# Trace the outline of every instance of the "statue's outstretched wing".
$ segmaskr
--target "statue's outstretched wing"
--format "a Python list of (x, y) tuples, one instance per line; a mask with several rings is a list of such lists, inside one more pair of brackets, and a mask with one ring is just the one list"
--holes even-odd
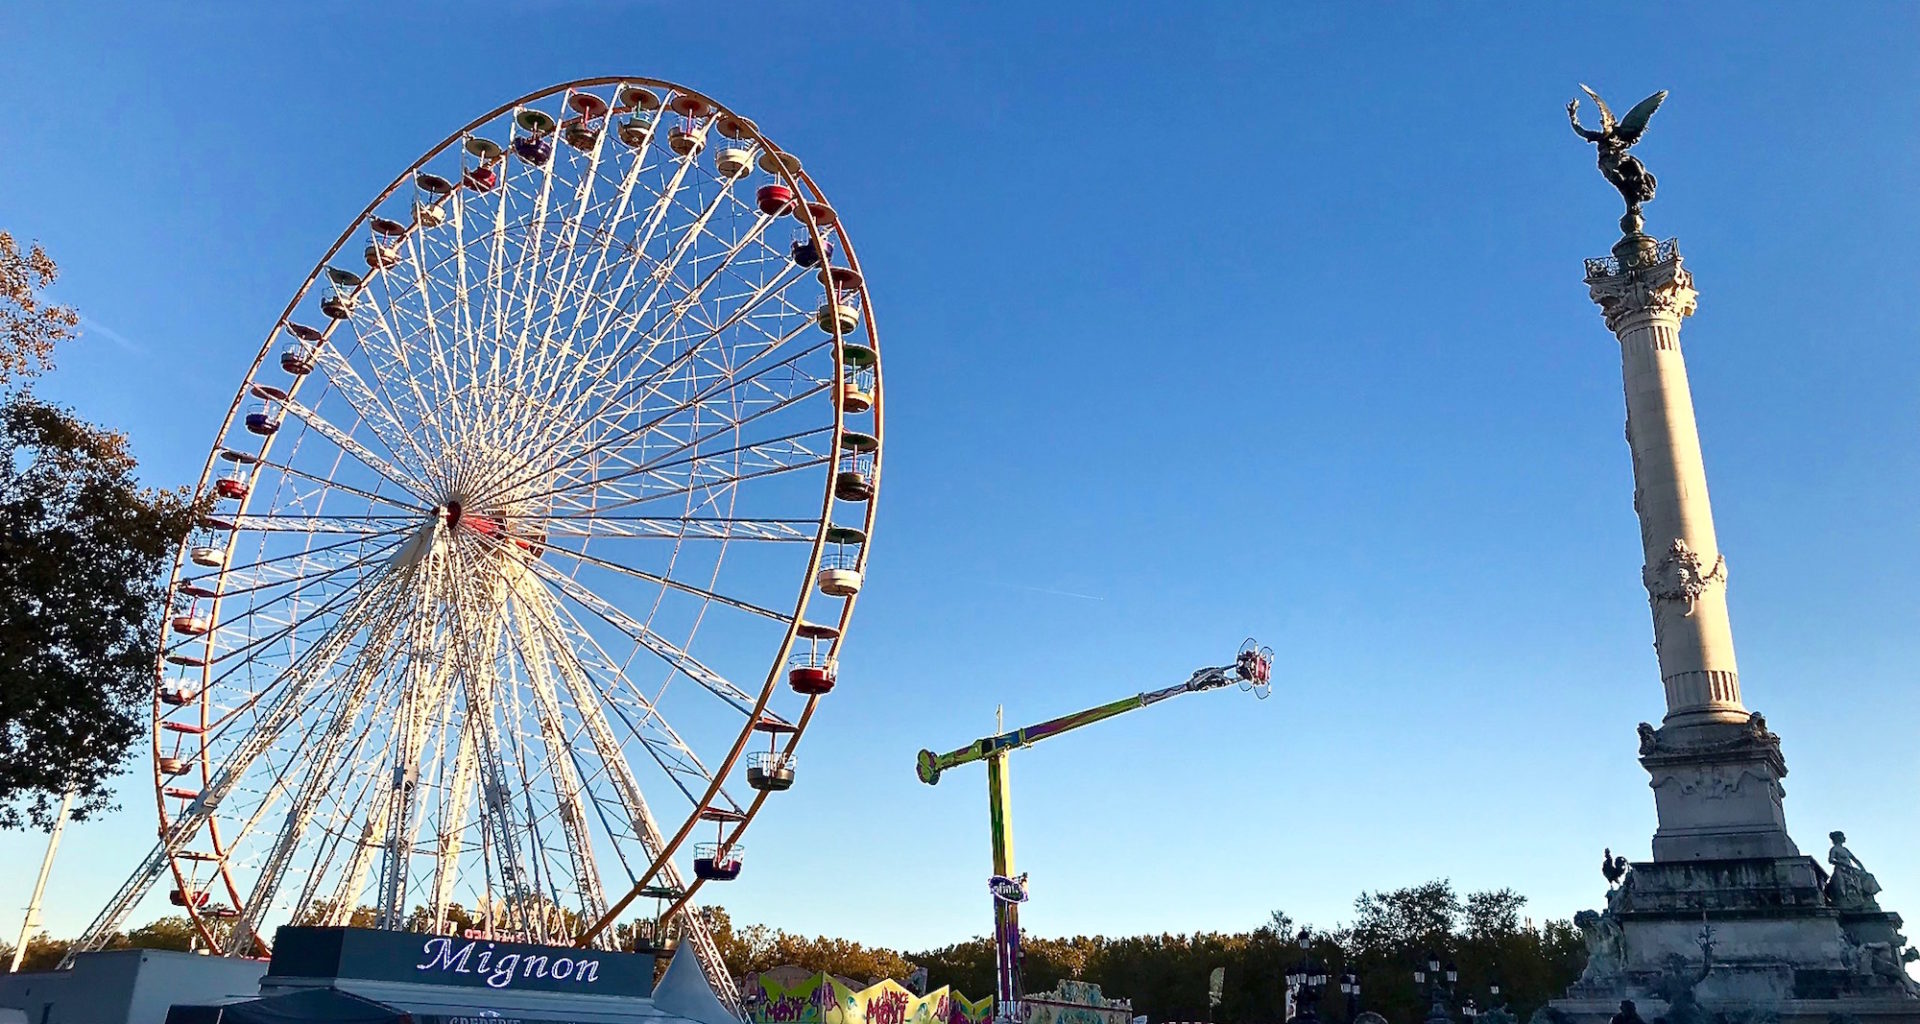
[(1630, 145), (1638, 140), (1646, 128), (1651, 117), (1668, 95), (1668, 91), (1662, 90), (1644, 99), (1634, 106), (1619, 123), (1617, 136)]
[(1600, 115), (1601, 123), (1600, 130), (1603, 134), (1611, 130), (1616, 125), (1616, 120), (1611, 110), (1600, 96), (1583, 83), (1578, 86), (1595, 104)]

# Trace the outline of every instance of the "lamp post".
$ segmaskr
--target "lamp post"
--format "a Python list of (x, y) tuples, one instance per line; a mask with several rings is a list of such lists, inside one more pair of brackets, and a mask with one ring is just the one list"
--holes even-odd
[(1286, 972), (1286, 980), (1293, 994), (1295, 1010), (1292, 1020), (1317, 1021), (1317, 1001), (1328, 980), (1325, 966), (1314, 960), (1310, 951), (1311, 936), (1308, 929), (1302, 928), (1295, 939), (1302, 953), (1301, 959)]
[(1358, 1018), (1361, 989), (1360, 978), (1350, 966), (1342, 971), (1339, 984), (1341, 993), (1346, 997), (1346, 1021), (1351, 1024)]
[(1430, 1024), (1450, 1024), (1451, 1020), (1447, 1007), (1447, 1003), (1458, 980), (1457, 966), (1450, 960), (1443, 965), (1437, 953), (1430, 950), (1426, 955), (1423, 964), (1414, 971), (1415, 985), (1426, 985), (1432, 1008), (1425, 1020)]

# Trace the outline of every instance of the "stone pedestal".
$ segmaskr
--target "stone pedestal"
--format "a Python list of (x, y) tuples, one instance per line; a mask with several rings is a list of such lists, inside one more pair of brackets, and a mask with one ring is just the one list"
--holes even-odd
[(1831, 1024), (1833, 1018), (1920, 1024), (1920, 988), (1905, 974), (1900, 917), (1881, 910), (1862, 886), (1836, 887), (1816, 859), (1803, 855), (1788, 834), (1783, 810), (1785, 766), (1779, 737), (1743, 705), (1726, 601), (1727, 567), (1715, 534), (1698, 434), (1679, 337), (1681, 320), (1694, 312), (1697, 295), (1675, 242), (1658, 243), (1635, 231), (1615, 245), (1612, 258), (1587, 261), (1586, 284), (1621, 346), (1627, 422), (1645, 561), (1640, 572), (1648, 597), (1667, 710), (1661, 726), (1639, 725), (1639, 755), (1654, 792), (1658, 822), (1649, 862), (1633, 864), (1601, 910), (1575, 916), (1589, 947), (1589, 962), (1580, 980), (1541, 1014), (1556, 1021), (1602, 1024), (1631, 998), (1644, 1020), (1683, 1024), (1784, 1021), (1796, 1024)]

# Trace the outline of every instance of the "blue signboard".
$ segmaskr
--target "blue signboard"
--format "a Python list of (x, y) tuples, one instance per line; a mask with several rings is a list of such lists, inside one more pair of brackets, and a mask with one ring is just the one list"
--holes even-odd
[(652, 995), (655, 957), (645, 954), (356, 928), (286, 926), (277, 930), (268, 976), (283, 978), (347, 978), (498, 990), (553, 992), (638, 997)]

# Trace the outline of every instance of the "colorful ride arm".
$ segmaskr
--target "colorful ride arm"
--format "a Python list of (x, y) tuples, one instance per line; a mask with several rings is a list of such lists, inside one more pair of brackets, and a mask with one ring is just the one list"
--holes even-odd
[(937, 783), (942, 773), (951, 768), (985, 759), (997, 753), (1022, 748), (1045, 739), (1186, 693), (1198, 692), (1236, 684), (1259, 692), (1263, 698), (1269, 685), (1272, 652), (1250, 640), (1242, 647), (1233, 664), (1199, 669), (1184, 683), (1127, 697), (1102, 705), (994, 736), (981, 738), (962, 748), (940, 755), (924, 749), (918, 753), (916, 768), (919, 779), (930, 785)]

